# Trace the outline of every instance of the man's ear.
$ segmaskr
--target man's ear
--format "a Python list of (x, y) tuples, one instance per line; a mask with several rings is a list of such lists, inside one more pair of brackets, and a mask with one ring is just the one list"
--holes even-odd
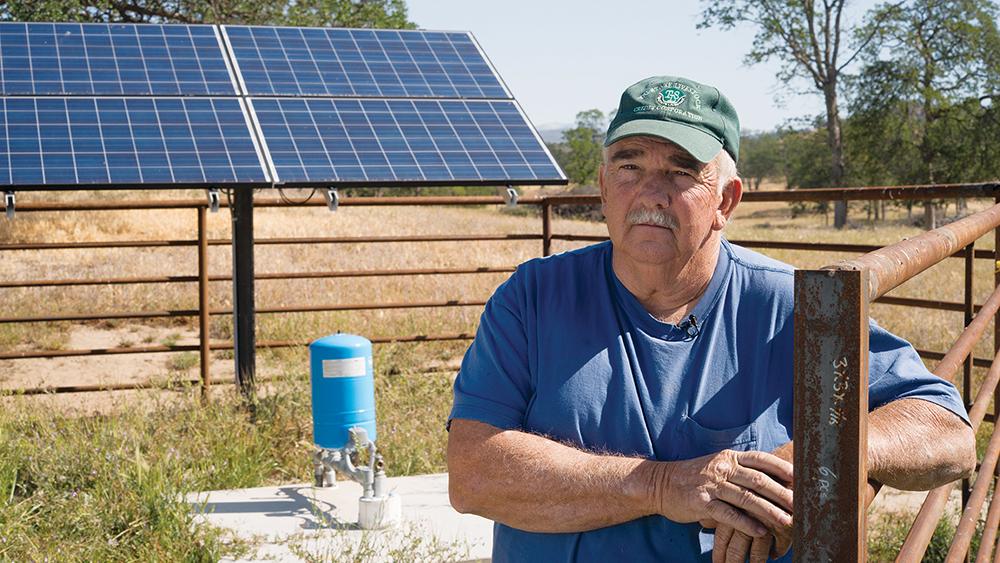
[(606, 203), (606, 196), (604, 178), (605, 166), (607, 165), (603, 162), (599, 163), (598, 178), (598, 184), (600, 191), (602, 208)]
[(733, 177), (727, 186), (723, 187), (721, 194), (721, 201), (716, 216), (716, 221), (714, 226), (716, 230), (720, 230), (727, 224), (740, 201), (742, 196), (742, 183), (740, 177)]

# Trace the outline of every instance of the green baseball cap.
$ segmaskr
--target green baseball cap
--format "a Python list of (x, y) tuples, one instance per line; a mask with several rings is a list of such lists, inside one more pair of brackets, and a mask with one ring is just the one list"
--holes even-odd
[(608, 146), (621, 139), (634, 136), (655, 136), (669, 141), (684, 149), (700, 162), (707, 163), (712, 161), (723, 148), (737, 161), (739, 152), (739, 120), (733, 104), (717, 89), (681, 77), (660, 76), (648, 78), (631, 86), (622, 95), (618, 111), (609, 126), (604, 146)]

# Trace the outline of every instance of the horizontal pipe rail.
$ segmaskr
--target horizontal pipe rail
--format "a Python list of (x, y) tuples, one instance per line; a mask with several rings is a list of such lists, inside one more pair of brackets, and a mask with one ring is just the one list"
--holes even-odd
[[(261, 280), (306, 279), (329, 278), (371, 277), (435, 275), (498, 273), (513, 273), (517, 267), (472, 267), (470, 268), (441, 268), (386, 270), (367, 270), (281, 273), (256, 273), (254, 279)], [(105, 285), (120, 284), (188, 283), (200, 281), (198, 276), (160, 276), (156, 277), (134, 277), (90, 279), (42, 280), (31, 280), (0, 282), (0, 288)], [(222, 275), (207, 276), (210, 282), (231, 281), (233, 277)]]
[[(921, 358), (932, 360), (940, 361), (947, 356), (947, 352), (933, 351), (917, 348), (915, 350)], [(984, 358), (973, 358), (973, 364), (975, 367), (988, 368), (992, 365), (992, 360)]]
[[(29, 359), (41, 359), (45, 358), (120, 355), (171, 352), (187, 352), (199, 350), (199, 345), (177, 345), (169, 346), (123, 347), (105, 349), (29, 351), (0, 353), (0, 360)], [(374, 344), (428, 342), (438, 341), (471, 340), (476, 336), (472, 333), (447, 333), (445, 334), (415, 335), (406, 335), (383, 337), (366, 337)], [(310, 345), (309, 341), (259, 341), (257, 347), (268, 348), (304, 347)], [(209, 345), (210, 350), (233, 350), (235, 345), (231, 342), (224, 343), (213, 343)]]
[[(255, 245), (324, 244), (335, 244), (439, 242), (496, 241), (523, 240), (542, 240), (542, 234), (510, 234), (492, 235), (488, 234), (454, 235), (392, 236), (330, 237), (312, 238), (266, 238), (254, 240)], [(18, 243), (0, 244), (0, 251), (19, 250), (51, 250), (74, 249), (187, 247), (199, 245), (197, 240), (151, 241), (104, 241), (82, 242), (30, 243)], [(228, 239), (214, 239), (207, 241), (210, 246), (230, 246), (232, 241)]]
[[(416, 236), (380, 236), (255, 239), (255, 245), (394, 243), (409, 242), (453, 242), (521, 240), (541, 240), (543, 235), (527, 233), (499, 235), (438, 235)], [(151, 241), (107, 241), (40, 243), (16, 243), (0, 244), (0, 251), (15, 250), (40, 250), (181, 247), (197, 246), (198, 240)], [(873, 245), (818, 243), (800, 243), (796, 242), (726, 239), (731, 243), (750, 248), (759, 248), (797, 250), (820, 252), (849, 252), (868, 253), (884, 247)], [(605, 235), (553, 234), (549, 238), (553, 240), (602, 242), (610, 239)], [(976, 259), (993, 259), (995, 255), (993, 250), (978, 249), (973, 253)], [(211, 246), (229, 246), (232, 241), (228, 239), (211, 239), (207, 242)], [(967, 251), (963, 247), (950, 257), (964, 258)]]
[(1000, 226), (1000, 203), (988, 209), (910, 239), (895, 243), (855, 259), (841, 262), (822, 268), (830, 270), (858, 270), (869, 268), (872, 273), (869, 277), (868, 300), (873, 301), (899, 285), (975, 241), (986, 233)]
[[(890, 201), (988, 197), (993, 198), (1000, 189), (1000, 183), (988, 183), (945, 185), (920, 185), (910, 186), (768, 191), (745, 191), (742, 195), (742, 202), (842, 201), (847, 200), (867, 201), (880, 200)], [(17, 212), (124, 210), (189, 209), (208, 206), (207, 201), (191, 200), (162, 200), (158, 201), (114, 201), (92, 202), (28, 202), (18, 203)], [(338, 206), (459, 206), (506, 205), (501, 196), (475, 196), (453, 197), (416, 196), (412, 197), (344, 197), (339, 199)], [(600, 205), (600, 195), (548, 195), (544, 196), (520, 196), (516, 203), (523, 205)], [(260, 198), (255, 200), (254, 207), (327, 206), (323, 196), (315, 195), (304, 202), (296, 202), (280, 198)], [(224, 208), (230, 206), (226, 198), (221, 198), (220, 207)]]
[[(204, 383), (203, 379), (181, 379), (164, 382), (155, 382), (150, 381), (125, 383), (61, 386), (50, 386), (10, 390), (0, 388), (0, 396), (23, 395), (33, 395), (67, 393), (132, 390), (178, 388), (192, 387)], [(421, 373), (433, 373), (452, 372), (457, 370), (443, 366), (426, 366), (421, 368)], [(208, 385), (216, 385), (225, 384), (236, 385), (235, 378), (213, 378), (208, 381)], [(290, 376), (283, 375), (258, 376), (258, 381), (267, 381), (286, 378)], [(402, 340), (391, 340), (397, 342)], [(468, 338), (472, 338), (471, 334)]]
[[(364, 310), (459, 307), (470, 306), (485, 306), (486, 300), (444, 300), (440, 301), (369, 303), (321, 305), (314, 306), (256, 307), (256, 314), (274, 313)], [(49, 315), (22, 317), (0, 317), (0, 323), (78, 321), (88, 321), (110, 319), (137, 319), (187, 317), (198, 316), (199, 310), (163, 310), (139, 312)], [(232, 309), (210, 309), (209, 315), (233, 315)]]
[[(125, 320), (136, 319), (191, 317), (199, 314), (199, 310), (154, 310), (137, 312), (115, 312), (7, 317), (0, 317), (0, 324), (41, 322), (88, 321), (111, 319)], [(254, 279), (261, 280), (330, 278), (349, 277), (497, 273), (511, 273), (517, 268), (473, 268), (469, 269), (331, 272), (311, 272), (287, 274), (257, 274)], [(483, 300), (461, 301), (444, 301), (389, 303), (369, 303), (299, 307), (280, 307), (258, 308), (256, 313), (309, 312), (322, 311), (417, 308), (433, 308), (455, 306), (473, 306), (486, 305)], [(126, 278), (103, 280), (65, 280), (46, 283), (20, 282), (8, 282), (0, 284), (0, 288), (11, 287), (89, 285), (102, 285), (116, 283), (141, 283), (196, 282), (199, 278), (192, 276), (171, 278)], [(878, 303), (948, 311), (964, 311), (963, 303), (912, 298), (886, 296), (878, 299)], [(232, 315), (231, 309), (210, 309), (209, 315)], [(942, 356), (940, 352), (926, 351), (927, 358), (938, 359)], [(211, 276), (209, 281), (231, 281), (227, 276)], [(983, 306), (977, 305), (976, 311)]]
[(743, 191), (742, 202), (809, 201), (880, 201), (946, 199), (961, 199), (983, 197), (993, 198), (1000, 189), (1000, 182), (942, 185), (924, 185), (885, 187), (813, 189), (803, 190), (769, 191)]

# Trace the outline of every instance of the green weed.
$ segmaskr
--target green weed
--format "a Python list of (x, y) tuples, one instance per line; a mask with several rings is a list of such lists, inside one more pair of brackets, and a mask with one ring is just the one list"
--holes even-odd
[(168, 361), (168, 369), (175, 371), (184, 372), (200, 364), (200, 354), (193, 352), (183, 352), (181, 353), (173, 354)]

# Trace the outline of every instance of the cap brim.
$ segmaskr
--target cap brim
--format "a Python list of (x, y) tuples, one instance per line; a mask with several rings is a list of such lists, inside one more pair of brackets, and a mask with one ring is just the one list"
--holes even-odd
[(661, 138), (677, 145), (689, 153), (700, 162), (705, 163), (711, 162), (723, 148), (722, 142), (701, 130), (681, 123), (649, 119), (635, 119), (623, 123), (609, 133), (603, 145), (608, 146), (624, 138), (638, 136), (651, 136)]

